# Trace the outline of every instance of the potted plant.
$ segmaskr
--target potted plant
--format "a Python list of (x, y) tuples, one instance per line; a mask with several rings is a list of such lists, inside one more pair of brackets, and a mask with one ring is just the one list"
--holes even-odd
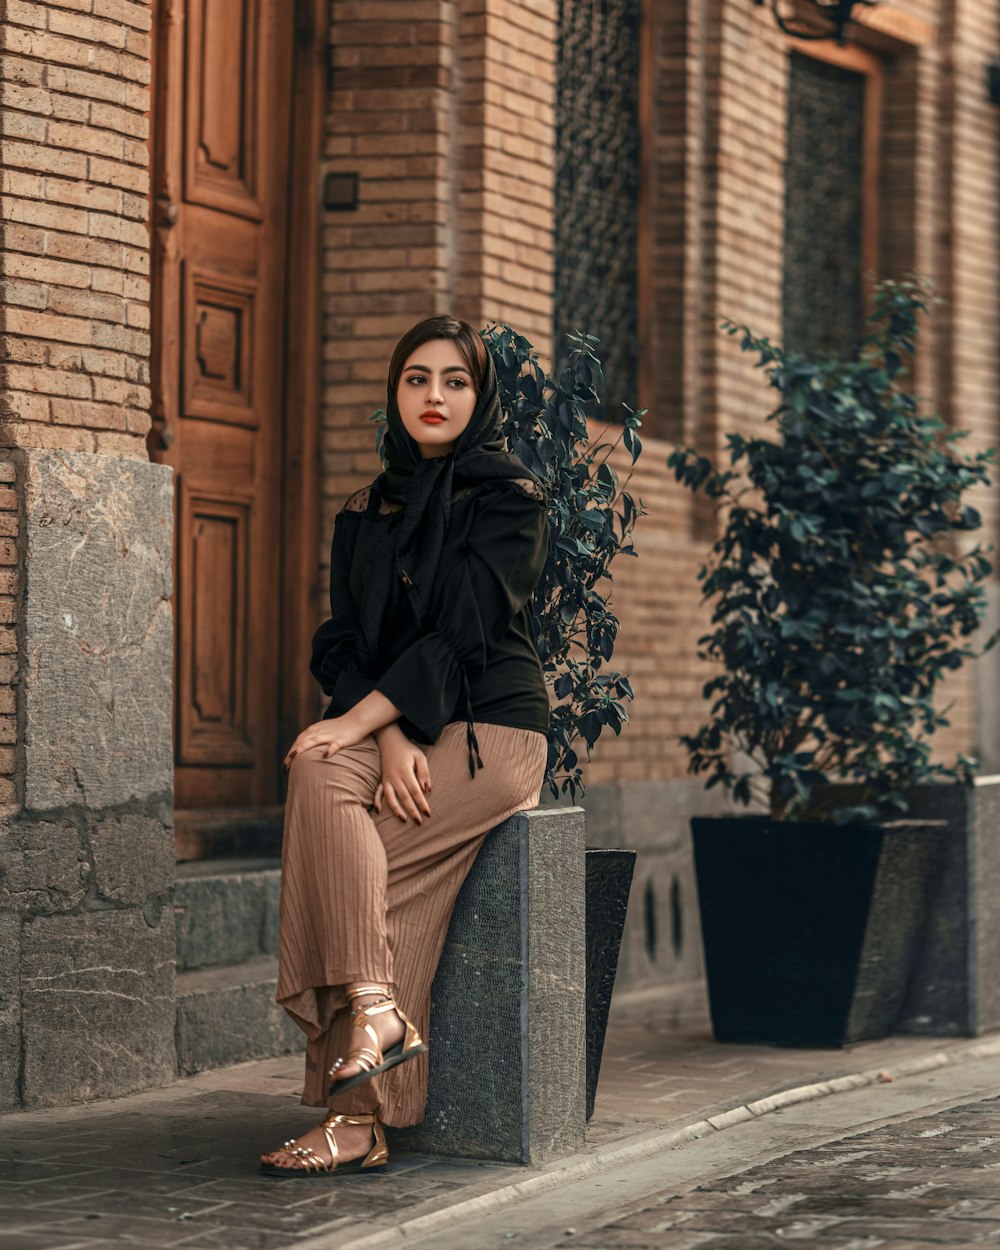
[(915, 788), (932, 781), (968, 786), (975, 763), (961, 756), (951, 765), (932, 759), (930, 738), (948, 722), (936, 699), (942, 679), (979, 653), (973, 641), (987, 610), (983, 583), (992, 567), (982, 547), (969, 539), (982, 522), (963, 498), (972, 487), (987, 485), (992, 452), (961, 455), (958, 432), (947, 432), (900, 384), (930, 292), (917, 280), (877, 285), (866, 335), (853, 358), (806, 359), (727, 321), (779, 394), (767, 437), (727, 436), (729, 466), (721, 471), (691, 449), (676, 448), (667, 461), (680, 483), (715, 500), (725, 513), (721, 532), (700, 575), (706, 599), (712, 602), (711, 631), (700, 640), (699, 655), (719, 670), (704, 687), (709, 719), (684, 739), (692, 770), (761, 814), (694, 819), (694, 849), (713, 1025), (720, 1040), (836, 1045), (888, 1033), (900, 1013), (935, 878), (947, 849), (945, 825), (911, 810)]

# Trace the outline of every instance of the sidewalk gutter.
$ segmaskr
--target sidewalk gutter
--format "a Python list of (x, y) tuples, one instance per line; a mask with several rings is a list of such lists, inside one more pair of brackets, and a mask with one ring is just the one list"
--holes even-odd
[(705, 1118), (663, 1131), (643, 1132), (624, 1142), (610, 1143), (534, 1169), (521, 1180), (501, 1184), (491, 1189), (485, 1187), (450, 1205), (403, 1220), (369, 1234), (344, 1242), (342, 1228), (289, 1243), (287, 1250), (380, 1250), (426, 1236), (437, 1229), (497, 1210), (597, 1172), (638, 1161), (788, 1106), (876, 1084), (884, 1083), (976, 1059), (1000, 1057), (1000, 1036), (984, 1040), (973, 1040), (884, 1067), (800, 1085), (713, 1113)]

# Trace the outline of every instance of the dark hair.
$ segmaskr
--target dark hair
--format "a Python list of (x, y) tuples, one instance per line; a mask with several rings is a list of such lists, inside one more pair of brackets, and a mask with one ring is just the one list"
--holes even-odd
[(477, 393), (481, 390), (487, 367), (487, 349), (480, 335), (466, 322), (447, 315), (435, 315), (420, 321), (404, 334), (395, 346), (390, 362), (388, 374), (389, 388), (395, 395), (404, 365), (411, 354), (425, 342), (436, 339), (447, 339), (455, 342), (469, 369)]

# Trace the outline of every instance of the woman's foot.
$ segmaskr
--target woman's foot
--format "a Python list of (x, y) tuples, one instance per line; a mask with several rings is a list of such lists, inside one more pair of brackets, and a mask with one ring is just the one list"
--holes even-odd
[[(374, 1056), (371, 1034), (367, 1030), (374, 1029), (382, 1054), (405, 1039), (406, 1025), (394, 1008), (367, 1016), (355, 1015), (355, 1024), (352, 1030), (346, 1055), (339, 1058), (329, 1072), (331, 1083), (335, 1084), (368, 1069), (356, 1059), (347, 1056), (367, 1053), (370, 1058)], [(351, 1009), (356, 1013), (368, 1006), (375, 1006), (393, 1002), (391, 994), (385, 993), (367, 993), (351, 997)]]
[(386, 1070), (426, 1052), (427, 1048), (414, 1024), (397, 1005), (389, 988), (382, 984), (353, 983), (345, 987), (355, 1029), (354, 1038), (346, 1053), (338, 1058), (328, 1072), (331, 1082), (327, 1090), (330, 1095), (353, 1088)]
[[(329, 1117), (329, 1112), (326, 1118), (299, 1138), (289, 1142), (282, 1148), (259, 1155), (261, 1164), (289, 1170), (309, 1170), (303, 1158), (292, 1153), (293, 1148), (302, 1148), (311, 1150), (323, 1166), (328, 1167), (332, 1161), (332, 1154), (324, 1125)], [(374, 1125), (339, 1123), (329, 1127), (337, 1146), (338, 1165), (366, 1156), (377, 1142)]]

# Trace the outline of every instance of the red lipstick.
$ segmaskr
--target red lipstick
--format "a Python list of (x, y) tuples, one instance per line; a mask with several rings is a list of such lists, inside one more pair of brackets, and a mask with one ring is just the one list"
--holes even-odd
[(421, 414), (420, 419), (430, 424), (439, 424), (444, 422), (444, 416), (435, 410), (428, 410)]

